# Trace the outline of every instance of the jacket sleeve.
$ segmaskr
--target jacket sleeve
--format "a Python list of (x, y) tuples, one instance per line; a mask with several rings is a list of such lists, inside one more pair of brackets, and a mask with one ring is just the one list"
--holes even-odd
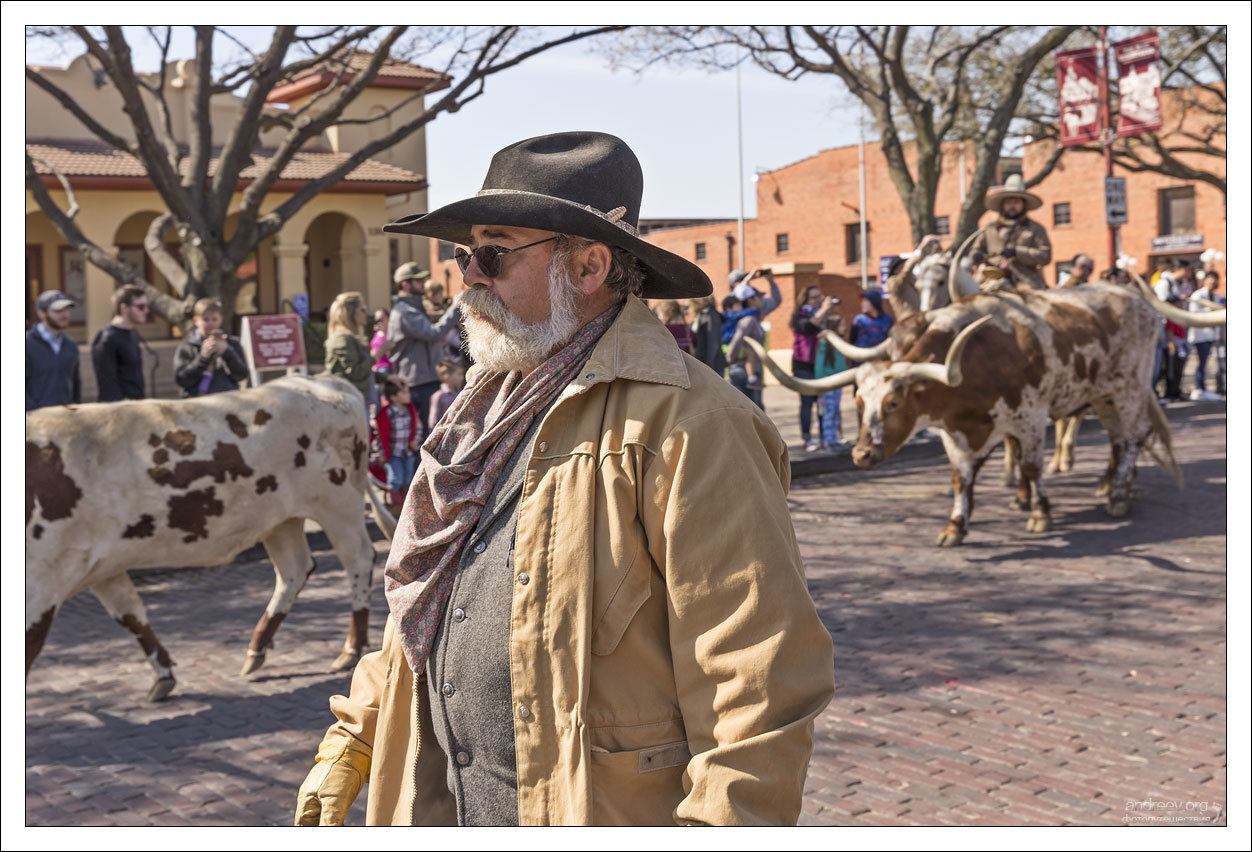
[(1034, 222), (1034, 226), (1023, 230), (1015, 246), (1017, 258), (1031, 265), (1042, 268), (1051, 262), (1052, 252), (1050, 241), (1044, 228)]
[(238, 383), (249, 377), (249, 373), (246, 360), (239, 338), (229, 337), (227, 349), (222, 354), (222, 359), (229, 377)]
[(391, 419), (385, 407), (380, 407), (375, 418), (377, 434), (381, 453), (384, 461), (390, 460), (391, 452)]
[(189, 393), (195, 393), (205, 370), (209, 368), (209, 362), (201, 356), (198, 347), (188, 341), (181, 344), (175, 352), (174, 365), (174, 376), (176, 384)]
[(397, 305), (393, 310), (389, 325), (389, 336), (394, 340), (406, 337), (429, 342), (436, 342), (441, 340), (450, 328), (455, 326), (459, 318), (459, 306), (455, 306), (446, 313), (438, 323), (431, 323), (425, 314), (410, 307)]
[(74, 347), (74, 353), (72, 373), (72, 386), (71, 390), (73, 403), (78, 404), (82, 403), (82, 389), (80, 365), (80, 359), (78, 354), (77, 345), (73, 343)]
[(102, 402), (118, 401), (123, 398), (118, 377), (117, 364), (117, 354), (112, 343), (113, 338), (102, 333), (97, 334), (92, 346), (92, 354), (98, 388), (98, 400)]
[(360, 384), (368, 379), (372, 365), (367, 352), (360, 342), (346, 334), (335, 336), (333, 345), (327, 348), (325, 363), (327, 371), (345, 378), (353, 384)]
[(780, 290), (776, 282), (770, 278), (770, 293), (762, 299), (761, 317), (763, 318), (769, 314), (781, 305), (782, 299)]
[(665, 577), (669, 623), (669, 640), (679, 703), (692, 757), (686, 767), (691, 787), (673, 814), (679, 824), (750, 825), (796, 824), (800, 813), (807, 769), (813, 747), (814, 720), (827, 706), (834, 692), (832, 642), (809, 594), (785, 497), (790, 477), (788, 449), (764, 414), (738, 406), (707, 411), (679, 423), (666, 438), (645, 474), (641, 514), (651, 556)]

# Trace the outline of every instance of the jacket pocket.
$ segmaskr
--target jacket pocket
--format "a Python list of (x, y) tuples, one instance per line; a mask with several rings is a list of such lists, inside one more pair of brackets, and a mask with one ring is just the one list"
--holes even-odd
[(621, 548), (614, 551), (612, 562), (604, 565), (597, 565), (593, 598), (591, 638), (591, 653), (604, 657), (614, 652), (635, 615), (652, 594), (651, 579), (652, 560), (644, 546), (643, 530), (631, 529), (632, 534), (620, 543)]
[(596, 526), (593, 589), (591, 652), (604, 657), (616, 649), (627, 627), (651, 594), (650, 585), (651, 560), (646, 544), (646, 538), (637, 514), (636, 470), (633, 463), (635, 452), (628, 451), (608, 455), (601, 463), (597, 483), (601, 493), (597, 495), (601, 509), (596, 512)]
[(688, 743), (682, 741), (633, 751), (611, 752), (593, 749), (590, 756), (593, 813), (592, 822), (596, 825), (672, 825), (674, 810), (685, 796), (683, 778), (690, 756)]

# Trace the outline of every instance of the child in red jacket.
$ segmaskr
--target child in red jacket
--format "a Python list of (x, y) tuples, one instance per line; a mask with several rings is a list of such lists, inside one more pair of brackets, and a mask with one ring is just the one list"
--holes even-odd
[(397, 376), (388, 376), (384, 383), (384, 400), (376, 420), (379, 442), (387, 472), (387, 487), (392, 492), (393, 511), (398, 511), (415, 473), (418, 459), (417, 452), (422, 432), (416, 408), (411, 401), (410, 391), (406, 382)]

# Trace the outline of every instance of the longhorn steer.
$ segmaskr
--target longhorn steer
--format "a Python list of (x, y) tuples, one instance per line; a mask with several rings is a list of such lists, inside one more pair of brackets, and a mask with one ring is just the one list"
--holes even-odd
[(69, 597), (89, 588), (118, 622), (134, 634), (157, 674), (148, 699), (163, 699), (175, 685), (170, 656), (152, 631), (141, 600), (126, 573), (131, 568), (225, 564), (260, 539), (276, 569), (275, 590), (253, 633), (242, 674), (260, 667), (277, 629), (315, 567), (304, 533), (304, 518), (312, 518), (326, 530), (350, 581), (352, 620), (345, 646), (332, 668), (353, 666), (366, 644), (374, 552), (363, 519), (368, 438), (360, 394), (342, 378), (289, 376), (252, 389), (177, 401), (151, 400), (39, 409), (26, 417), (26, 666), (28, 670), (42, 646), (57, 608)]
[(863, 422), (852, 460), (867, 469), (890, 457), (915, 433), (930, 426), (939, 430), (952, 467), (954, 510), (937, 543), (943, 546), (957, 545), (965, 538), (973, 505), (973, 483), (979, 469), (1000, 440), (1016, 442), (1020, 449), (1022, 478), (1018, 493), (1019, 504), (1031, 511), (1026, 530), (1040, 532), (1050, 528), (1050, 507), (1040, 479), (1047, 423), (1092, 405), (1112, 442), (1106, 511), (1115, 518), (1127, 514), (1137, 452), (1151, 433), (1160, 437), (1168, 470), (1180, 476), (1172, 454), (1168, 425), (1148, 385), (1158, 316), (1146, 301), (1122, 286), (1099, 282), (1072, 289), (1045, 291), (1021, 290), (979, 295), (934, 312), (928, 326), (900, 361), (869, 363), (821, 382), (791, 383), (806, 393), (821, 392), (838, 383), (859, 385), (856, 400)]

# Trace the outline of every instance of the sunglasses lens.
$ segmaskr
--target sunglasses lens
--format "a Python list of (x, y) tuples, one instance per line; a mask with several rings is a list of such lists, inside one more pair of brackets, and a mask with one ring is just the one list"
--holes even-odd
[(467, 271), (471, 258), (477, 261), (479, 267), (484, 276), (492, 279), (500, 273), (500, 253), (496, 246), (487, 245), (478, 247), (471, 252), (461, 248), (455, 249), (454, 258), (462, 272)]

